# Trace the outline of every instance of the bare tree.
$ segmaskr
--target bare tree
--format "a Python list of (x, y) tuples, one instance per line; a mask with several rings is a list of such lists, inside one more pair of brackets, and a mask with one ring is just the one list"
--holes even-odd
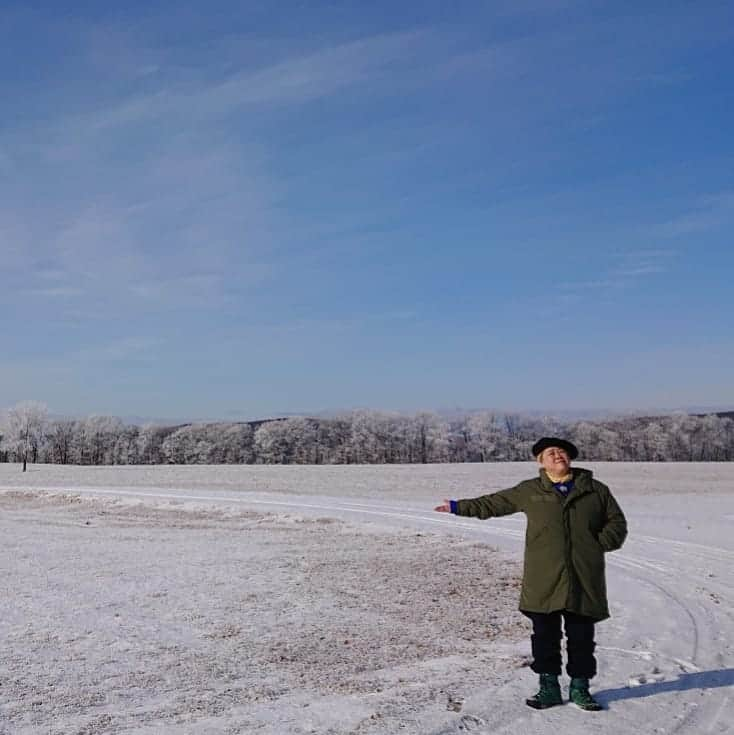
[(46, 429), (46, 407), (29, 401), (10, 410), (0, 431), (0, 461), (47, 462), (66, 464), (210, 464), (239, 463), (293, 464), (481, 462), (528, 460), (533, 441), (540, 435), (565, 435), (579, 446), (586, 461), (731, 461), (734, 457), (734, 419), (726, 414), (704, 416), (684, 415), (618, 418), (605, 421), (581, 421), (570, 423), (557, 418), (494, 414), (485, 412), (454, 416), (450, 421), (427, 411), (412, 415), (364, 410), (329, 418), (296, 417), (248, 423), (214, 423), (167, 426), (127, 426), (115, 417), (90, 416), (84, 419), (51, 421)]
[(70, 461), (76, 425), (76, 422), (72, 420), (61, 420), (53, 422), (51, 426), (48, 436), (50, 443), (50, 452), (52, 461), (59, 464), (68, 464)]
[(409, 418), (405, 440), (408, 445), (410, 462), (423, 464), (448, 461), (448, 437), (449, 429), (448, 424), (435, 414), (428, 412), (421, 412)]
[(45, 404), (34, 401), (22, 401), (8, 411), (5, 422), (3, 441), (3, 445), (15, 454), (17, 460), (22, 461), (24, 473), (27, 469), (29, 454), (36, 460), (39, 448), (44, 438), (48, 412)]

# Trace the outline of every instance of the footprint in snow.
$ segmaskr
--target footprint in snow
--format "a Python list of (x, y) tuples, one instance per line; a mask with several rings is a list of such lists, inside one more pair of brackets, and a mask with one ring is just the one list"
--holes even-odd
[(665, 676), (656, 666), (651, 673), (643, 673), (630, 677), (627, 683), (628, 687), (636, 687), (651, 683), (659, 683), (665, 679)]
[(446, 728), (435, 733), (435, 735), (457, 735), (457, 733), (474, 732), (478, 731), (482, 726), (486, 726), (486, 722), (479, 717), (470, 714), (466, 714), (461, 716), (458, 720), (451, 723)]
[(476, 716), (468, 714), (464, 714), (461, 718), (458, 724), (458, 732), (471, 732), (486, 724), (484, 720)]

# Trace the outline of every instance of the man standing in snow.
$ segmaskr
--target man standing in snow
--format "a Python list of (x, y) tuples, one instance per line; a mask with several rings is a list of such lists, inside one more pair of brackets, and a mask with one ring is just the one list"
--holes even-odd
[(523, 511), (527, 517), (524, 565), (520, 609), (533, 623), (531, 642), (533, 660), (531, 668), (540, 676), (540, 690), (525, 702), (533, 708), (543, 709), (563, 703), (558, 677), (561, 673), (561, 620), (563, 620), (567, 642), (567, 672), (570, 677), (569, 700), (583, 709), (593, 711), (602, 709), (589, 693), (589, 681), (596, 673), (594, 624), (609, 617), (606, 593), (604, 553), (621, 548), (627, 534), (626, 519), (607, 486), (593, 478), (592, 471), (571, 467), (571, 463), (578, 455), (578, 450), (571, 442), (554, 437), (543, 437), (533, 446), (532, 451), (539, 465), (539, 477), (524, 481), (511, 488), (472, 499), (446, 500), (434, 510), (484, 519)]

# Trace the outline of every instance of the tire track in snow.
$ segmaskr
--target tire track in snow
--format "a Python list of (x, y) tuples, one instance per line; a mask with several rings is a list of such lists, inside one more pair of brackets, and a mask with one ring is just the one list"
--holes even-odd
[[(522, 522), (506, 523), (505, 528), (494, 524), (483, 527), (476, 521), (459, 521), (455, 516), (435, 517), (434, 511), (383, 504), (364, 503), (336, 500), (332, 502), (307, 502), (301, 499), (275, 500), (259, 497), (238, 496), (232, 493), (222, 494), (195, 494), (191, 492), (164, 489), (55, 487), (49, 488), (5, 487), (1, 490), (110, 497), (125, 497), (196, 502), (255, 507), (264, 506), (322, 511), (343, 519), (345, 514), (355, 514), (377, 518), (425, 523), (450, 529), (467, 529), (482, 537), (498, 536), (520, 541), (524, 536), (524, 529), (508, 527)], [(690, 671), (698, 668), (702, 641), (709, 643), (700, 628), (699, 620), (692, 607), (678, 594), (667, 585), (659, 582), (660, 577), (680, 582), (681, 575), (691, 574), (684, 567), (672, 566), (667, 561), (618, 551), (609, 560), (610, 565), (615, 566), (623, 573), (648, 586), (681, 609), (691, 627), (691, 650), (690, 661), (672, 657), (664, 657), (676, 663), (684, 670)], [(677, 698), (687, 710), (669, 733), (694, 732), (713, 731), (726, 707), (726, 702), (694, 700), (691, 693), (699, 691), (682, 689)], [(687, 555), (696, 555), (705, 560), (723, 562), (731, 561), (733, 554), (724, 549), (687, 542), (644, 536), (639, 541), (661, 548), (680, 550)], [(707, 633), (715, 627), (715, 611), (709, 601), (698, 599), (695, 604), (708, 619)], [(660, 711), (655, 711), (655, 726), (660, 727), (666, 723), (659, 721)], [(652, 719), (639, 723), (642, 732), (647, 723), (653, 724)], [(505, 728), (512, 723), (505, 721), (496, 724)]]
[[(700, 671), (697, 662), (699, 649), (700, 631), (696, 618), (688, 605), (679, 596), (646, 575), (632, 574), (640, 582), (654, 588), (681, 610), (689, 622), (692, 633), (691, 652), (686, 659), (668, 658), (680, 665), (684, 663), (687, 670)], [(626, 571), (628, 575), (632, 572), (649, 571), (657, 572), (657, 565), (649, 564), (639, 560), (633, 561), (625, 557), (620, 557), (608, 561), (610, 565), (618, 567)]]
[[(681, 611), (688, 624), (690, 632), (690, 653), (685, 657), (665, 655), (658, 651), (651, 652), (652, 657), (663, 658), (673, 664), (685, 674), (702, 672), (699, 665), (702, 641), (711, 645), (711, 631), (717, 628), (712, 616), (711, 603), (707, 606), (704, 599), (695, 599), (693, 604), (678, 592), (682, 572), (690, 578), (692, 573), (679, 565), (638, 553), (616, 552), (607, 558), (609, 565), (649, 587)], [(524, 529), (498, 528), (496, 524), (486, 528), (478, 528), (475, 521), (468, 523), (456, 520), (454, 516), (444, 519), (431, 518), (428, 512), (422, 509), (404, 508), (397, 514), (395, 506), (381, 505), (379, 511), (374, 504), (340, 502), (335, 504), (334, 511), (365, 512), (398, 516), (418, 520), (439, 523), (519, 540), (524, 537)], [(678, 696), (685, 710), (667, 732), (674, 734), (687, 732), (700, 733), (705, 728), (710, 733), (719, 721), (728, 699), (721, 705), (695, 698), (684, 690)], [(639, 540), (658, 549), (663, 549), (716, 562), (729, 561), (734, 555), (726, 550), (694, 543), (644, 536)], [(528, 722), (527, 718), (512, 718), (508, 721), (492, 724), (491, 732), (514, 732), (518, 722)], [(700, 626), (705, 618), (708, 624), (705, 631)], [(656, 721), (656, 728), (663, 723)], [(662, 576), (667, 582), (659, 581)], [(524, 525), (523, 520), (516, 523)]]
[[(128, 496), (157, 499), (273, 506), (327, 511), (331, 513), (344, 512), (394, 519), (416, 520), (456, 528), (463, 528), (489, 535), (497, 535), (517, 540), (524, 537), (524, 531), (507, 528), (498, 528), (495, 524), (487, 528), (479, 527), (476, 520), (468, 522), (456, 520), (455, 515), (444, 518), (431, 516), (432, 511), (379, 504), (338, 501), (329, 504), (304, 502), (300, 500), (276, 500), (228, 495), (205, 495), (158, 490), (142, 491), (135, 488), (117, 488), (113, 489), (66, 487), (56, 487), (44, 492), (80, 494), (111, 497)], [(681, 608), (692, 625), (693, 637), (691, 662), (695, 667), (700, 635), (695, 618), (688, 607), (675, 595), (662, 586), (646, 577), (637, 578), (654, 587)], [(636, 558), (630, 555), (617, 552), (610, 562), (624, 568), (661, 573), (669, 572), (668, 568), (653, 561)], [(27, 488), (18, 487), (5, 490), (27, 490)]]

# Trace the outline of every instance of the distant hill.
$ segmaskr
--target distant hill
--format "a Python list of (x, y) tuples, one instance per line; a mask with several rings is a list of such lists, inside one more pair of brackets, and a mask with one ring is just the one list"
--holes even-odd
[[(734, 411), (726, 411), (722, 412), (714, 412), (713, 415), (715, 415), (721, 418), (729, 418), (734, 420)], [(711, 413), (707, 414), (693, 414), (698, 417), (708, 415), (712, 415)]]

